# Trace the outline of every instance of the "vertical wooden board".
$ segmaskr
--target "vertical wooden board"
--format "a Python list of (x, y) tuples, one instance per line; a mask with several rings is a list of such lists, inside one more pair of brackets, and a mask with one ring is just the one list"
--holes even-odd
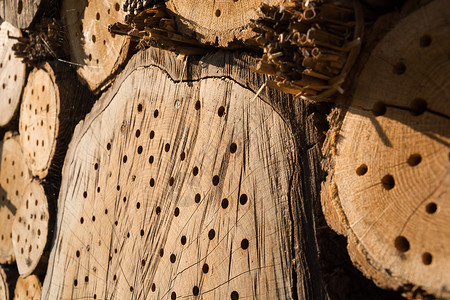
[[(92, 111), (77, 127), (64, 164), (62, 186), (58, 202), (57, 230), (43, 291), (43, 299), (92, 297), (99, 299), (153, 298), (168, 299), (198, 295), (208, 298), (252, 297), (267, 299), (292, 297), (292, 286), (291, 221), (288, 215), (290, 186), (294, 165), (294, 141), (288, 127), (277, 113), (250, 90), (233, 79), (238, 73), (222, 76), (212, 64), (203, 69), (197, 65), (189, 66), (190, 80), (177, 81), (185, 66), (172, 55), (165, 52), (150, 49), (133, 59), (111, 89), (97, 102)], [(216, 56), (220, 61), (224, 54)]]
[(14, 257), (12, 241), (12, 228), (15, 214), (20, 205), (24, 186), (31, 181), (31, 177), (24, 159), (18, 136), (12, 137), (8, 132), (4, 141), (0, 145), (0, 155), (1, 159), (0, 166), (0, 230), (1, 235), (0, 252), (0, 263), (9, 263), (13, 261)]
[(340, 218), (329, 223), (340, 223), (349, 237), (349, 252), (356, 265), (369, 277), (383, 287), (397, 288), (410, 283), (438, 297), (450, 298), (450, 278), (449, 273), (450, 213), (448, 200), (450, 192), (450, 117), (448, 73), (450, 69), (449, 51), (450, 17), (447, 1), (435, 0), (406, 17), (389, 32), (372, 52), (359, 78), (351, 106), (344, 120), (337, 139), (334, 174), (336, 213), (329, 218)]
[(9, 298), (9, 291), (8, 287), (7, 278), (5, 273), (3, 269), (0, 266), (0, 300), (8, 300)]
[(26, 277), (31, 274), (39, 263), (47, 242), (48, 225), (49, 217), (47, 198), (43, 188), (39, 182), (33, 181), (24, 188), (22, 202), (16, 213), (12, 229), (12, 235), (13, 245), (17, 266), (19, 273), (22, 277)]
[(41, 5), (42, 0), (5, 0), (0, 2), (0, 18), (10, 23), (14, 26), (18, 28), (25, 29), (29, 27), (34, 19)]
[(26, 75), (26, 68), (24, 63), (22, 63), (20, 59), (15, 56), (11, 46), (17, 41), (9, 37), (21, 37), (21, 32), (16, 28), (7, 22), (5, 21), (1, 21), (0, 30), (0, 82), (1, 86), (0, 88), (1, 92), (0, 103), (0, 126), (5, 126), (13, 117), (18, 107)]
[[(271, 5), (278, 5), (283, 2), (277, 0), (255, 1), (251, 0), (215, 1), (204, 1), (200, 2), (189, 0), (171, 0), (166, 2), (168, 8), (177, 18), (180, 31), (195, 36), (200, 42), (213, 45), (224, 47), (230, 46), (237, 41), (244, 41), (256, 35), (250, 28), (250, 19), (258, 19), (258, 10), (262, 2)], [(191, 8), (196, 7), (196, 9)]]
[(85, 0), (81, 1), (63, 0), (61, 10), (62, 20), (67, 30), (71, 61), (79, 66), (78, 73), (94, 92), (107, 85), (114, 74), (127, 57), (129, 48), (129, 37), (113, 35), (108, 32), (108, 25), (123, 20), (126, 14), (120, 9), (119, 1), (103, 1)]

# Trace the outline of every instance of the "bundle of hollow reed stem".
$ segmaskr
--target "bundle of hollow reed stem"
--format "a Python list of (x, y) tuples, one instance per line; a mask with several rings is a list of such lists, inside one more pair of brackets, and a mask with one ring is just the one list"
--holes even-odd
[(363, 25), (363, 19), (362, 12), (357, 1), (347, 0), (305, 0), (291, 2), (283, 6), (271, 6), (263, 4), (261, 8), (262, 17), (252, 21), (253, 30), (259, 34), (254, 40), (265, 50), (263, 56), (255, 68), (257, 72), (275, 76), (274, 80), (267, 81), (268, 86), (317, 101), (331, 101), (330, 97), (337, 91), (343, 92), (341, 85), (344, 81), (359, 52)]
[(25, 31), (23, 37), (16, 38), (18, 42), (12, 46), (16, 56), (22, 59), (23, 62), (31, 65), (35, 65), (40, 62), (62, 57), (64, 56), (63, 50), (64, 38), (64, 32), (60, 22), (53, 18), (43, 18), (41, 23), (36, 24), (34, 28)]
[(108, 30), (112, 33), (122, 35), (127, 35), (131, 37), (133, 41), (138, 42), (138, 49), (142, 49), (150, 47), (156, 47), (186, 55), (192, 55), (205, 54), (207, 50), (196, 40), (182, 35), (177, 31), (177, 27), (173, 18), (169, 16), (165, 7), (156, 5), (151, 8), (146, 9), (140, 12), (136, 15), (132, 14), (128, 14), (126, 20), (127, 25), (119, 22), (108, 26)]

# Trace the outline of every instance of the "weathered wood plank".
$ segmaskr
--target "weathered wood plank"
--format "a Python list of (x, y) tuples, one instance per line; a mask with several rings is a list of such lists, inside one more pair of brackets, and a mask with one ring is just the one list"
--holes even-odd
[(120, 298), (173, 298), (199, 294), (207, 298), (325, 298), (325, 293), (321, 281), (315, 237), (314, 221), (312, 199), (317, 199), (318, 182), (309, 179), (318, 177), (318, 147), (301, 133), (292, 134), (292, 127), (303, 125), (310, 132), (301, 103), (294, 107), (293, 98), (273, 91), (263, 91), (259, 96), (255, 94), (266, 78), (249, 71), (248, 66), (254, 63), (254, 58), (220, 53), (203, 58), (200, 62), (181, 62), (172, 54), (152, 48), (134, 57), (109, 91), (98, 101), (89, 115), (77, 127), (66, 158), (60, 195), (56, 237), (54, 242), (43, 292), (44, 299), (73, 297)]

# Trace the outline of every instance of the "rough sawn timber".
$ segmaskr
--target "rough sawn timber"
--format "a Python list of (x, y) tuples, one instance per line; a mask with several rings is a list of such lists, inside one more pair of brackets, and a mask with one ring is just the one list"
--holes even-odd
[(265, 90), (256, 95), (266, 78), (249, 70), (256, 60), (249, 56), (222, 52), (205, 57), (199, 62), (182, 62), (169, 52), (150, 48), (134, 57), (109, 91), (102, 96), (86, 119), (77, 126), (66, 157), (58, 203), (58, 214), (54, 241), (43, 291), (43, 299), (92, 297), (100, 299), (151, 298), (165, 299), (198, 295), (207, 299), (244, 298), (272, 299), (276, 298), (323, 299), (327, 297), (322, 283), (315, 237), (313, 202), (318, 200), (319, 156), (315, 128), (304, 103), (272, 90)]

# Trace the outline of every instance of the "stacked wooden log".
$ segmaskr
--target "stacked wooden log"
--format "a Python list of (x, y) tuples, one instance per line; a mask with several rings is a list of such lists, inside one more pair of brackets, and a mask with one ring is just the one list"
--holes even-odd
[(268, 82), (268, 86), (301, 96), (306, 96), (310, 99), (318, 101), (325, 101), (337, 91), (343, 93), (341, 86), (355, 60), (359, 50), (363, 25), (363, 20), (359, 6), (356, 1), (306, 1), (295, 1), (283, 6), (274, 6), (264, 5), (260, 8), (263, 16), (252, 23), (253, 29), (259, 35), (254, 39), (264, 50), (264, 55), (255, 68), (256, 72), (275, 76), (275, 79)]

